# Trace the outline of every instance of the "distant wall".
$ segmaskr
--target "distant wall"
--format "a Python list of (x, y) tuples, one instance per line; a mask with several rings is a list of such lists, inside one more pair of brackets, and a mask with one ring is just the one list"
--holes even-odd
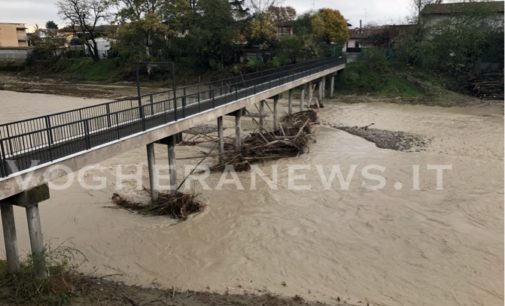
[(28, 55), (31, 51), (31, 49), (27, 48), (0, 48), (0, 62), (23, 62), (27, 59)]

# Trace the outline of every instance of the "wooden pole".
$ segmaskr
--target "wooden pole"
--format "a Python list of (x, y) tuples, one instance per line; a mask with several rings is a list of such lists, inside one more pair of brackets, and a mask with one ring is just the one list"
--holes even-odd
[(168, 152), (169, 171), (170, 181), (170, 192), (174, 194), (177, 192), (177, 171), (176, 166), (175, 145), (175, 135), (174, 137), (173, 135), (169, 137), (168, 146), (167, 144)]
[(2, 221), (4, 240), (5, 247), (6, 253), (7, 265), (7, 269), (8, 273), (14, 273), (18, 272), (20, 268), (19, 257), (17, 246), (17, 241), (15, 223), (13, 208), (12, 204), (0, 203)]
[(155, 153), (154, 147), (154, 143), (151, 143), (147, 145), (147, 155), (148, 165), (149, 179), (151, 196), (152, 202), (156, 202), (158, 200), (159, 196), (159, 181), (158, 172), (156, 168)]
[(45, 260), (45, 249), (44, 245), (39, 212), (38, 203), (35, 203), (31, 205), (26, 207), (26, 213), (29, 233), (32, 255), (33, 262), (34, 266), (35, 277), (43, 279), (48, 277), (47, 272)]
[(224, 144), (223, 125), (223, 117), (221, 116), (217, 118), (218, 135), (219, 141), (219, 160), (222, 164), (223, 161), (224, 149)]

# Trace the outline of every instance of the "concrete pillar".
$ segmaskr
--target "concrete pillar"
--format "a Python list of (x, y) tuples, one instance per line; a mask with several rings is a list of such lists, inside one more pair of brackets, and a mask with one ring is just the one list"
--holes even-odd
[(273, 130), (276, 131), (278, 127), (278, 101), (279, 97), (277, 96), (274, 97), (273, 106)]
[(12, 273), (18, 272), (20, 268), (19, 257), (17, 246), (16, 230), (15, 225), (14, 214), (12, 205), (4, 203), (5, 204), (0, 203), (1, 214), (3, 230), (5, 249), (6, 253), (7, 265), (7, 272)]
[(167, 149), (168, 147), (168, 158), (169, 166), (170, 186), (171, 186), (170, 191), (172, 193), (176, 193), (177, 191), (177, 173), (176, 162), (175, 149), (175, 145), (176, 141), (175, 136), (170, 136), (168, 140)]
[(259, 113), (259, 122), (260, 128), (264, 128), (264, 110), (265, 102), (263, 99), (261, 102), (260, 100)]
[(333, 75), (331, 76), (330, 87), (330, 97), (333, 98), (334, 96), (335, 80), (335, 75)]
[(235, 115), (235, 135), (236, 133), (235, 146), (236, 150), (239, 151), (241, 150), (241, 124), (242, 110), (238, 110)]
[(217, 118), (218, 137), (219, 139), (219, 161), (222, 162), (223, 160), (224, 148), (224, 144), (223, 125), (223, 117), (221, 116)]
[(300, 111), (303, 111), (304, 109), (305, 92), (306, 90), (307, 85), (305, 83), (302, 87), (301, 91), (300, 104)]
[(309, 90), (308, 105), (309, 110), (311, 107), (311, 103), (313, 99), (313, 85), (311, 81), (308, 85), (309, 85)]
[(158, 172), (156, 168), (155, 153), (154, 147), (154, 143), (151, 143), (147, 145), (147, 155), (148, 165), (149, 179), (151, 196), (152, 202), (154, 202), (158, 200), (159, 196), (159, 179)]
[(45, 250), (42, 233), (39, 211), (38, 207), (38, 203), (35, 203), (26, 207), (26, 213), (29, 233), (35, 276), (38, 278), (47, 278), (47, 272), (45, 260)]
[(323, 79), (319, 81), (319, 87), (318, 98), (320, 103), (324, 102), (323, 101), (324, 95), (324, 82), (325, 84), (324, 77)]
[(292, 90), (291, 88), (288, 92), (288, 114), (291, 115), (292, 113)]
[(322, 98), (325, 98), (326, 96), (326, 77), (323, 77), (322, 88)]

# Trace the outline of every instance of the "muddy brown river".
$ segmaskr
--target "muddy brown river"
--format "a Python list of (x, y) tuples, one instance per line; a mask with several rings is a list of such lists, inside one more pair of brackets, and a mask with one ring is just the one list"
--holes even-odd
[[(87, 190), (76, 183), (65, 190), (52, 190), (51, 199), (40, 206), (45, 241), (52, 248), (62, 245), (74, 247), (84, 254), (88, 260), (79, 268), (84, 272), (107, 275), (130, 284), (233, 293), (266, 291), (287, 296), (299, 295), (307, 299), (333, 303), (339, 298), (352, 302), (367, 302), (380, 305), (503, 305), (503, 104), (485, 104), (449, 108), (376, 102), (349, 104), (328, 100), (320, 113), (321, 123), (308, 153), (297, 157), (262, 164), (258, 167), (269, 177), (277, 166), (278, 181), (272, 186), (259, 179), (255, 190), (250, 190), (252, 177), (248, 172), (237, 173), (244, 190), (233, 184), (224, 184), (220, 190), (206, 190), (196, 182), (191, 187), (209, 204), (204, 212), (179, 223), (163, 217), (144, 217), (111, 207), (111, 195), (120, 187), (112, 180), (117, 165), (133, 165), (123, 172), (133, 173), (135, 163), (146, 169), (146, 148), (139, 148), (102, 162), (103, 169), (88, 173), (85, 179), (91, 181), (100, 173), (109, 178), (104, 190)], [(100, 100), (0, 91), (0, 122), (4, 122), (100, 102)], [(377, 148), (373, 143), (334, 128), (329, 125), (364, 126), (373, 123), (377, 129), (414, 133), (430, 140), (421, 152), (402, 152)], [(198, 155), (210, 145), (176, 147), (179, 179), (184, 176), (184, 164), (196, 164), (200, 159), (184, 159)], [(24, 212), (16, 208), (19, 248), (26, 255), (29, 245)], [(385, 187), (371, 191), (369, 187), (380, 182), (363, 176), (363, 169), (370, 165), (382, 171)], [(145, 192), (134, 190), (135, 181), (127, 181), (119, 192), (133, 198), (147, 198)], [(327, 177), (337, 165), (344, 176), (325, 185), (321, 178), (321, 170)], [(438, 186), (433, 166), (451, 167), (443, 172), (443, 186)], [(156, 146), (157, 163), (166, 163), (166, 147)], [(212, 188), (219, 184), (222, 174), (212, 173), (206, 181)], [(290, 187), (290, 168), (298, 167), (295, 188)], [(233, 134), (232, 120), (226, 120), (227, 133)], [(414, 183), (414, 166), (419, 168), (419, 183)], [(244, 118), (245, 129), (254, 127), (250, 119)], [(142, 185), (149, 185), (145, 174)], [(347, 182), (352, 169), (355, 175)], [(0, 257), (6, 257), (1, 246)]]

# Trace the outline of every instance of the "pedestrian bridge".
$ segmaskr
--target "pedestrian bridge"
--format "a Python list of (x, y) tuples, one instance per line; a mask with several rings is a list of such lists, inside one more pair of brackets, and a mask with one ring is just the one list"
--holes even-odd
[(224, 152), (223, 131), (223, 115), (235, 114), (236, 147), (240, 150), (240, 118), (244, 108), (258, 102), (262, 111), (265, 99), (274, 98), (274, 128), (276, 124), (278, 96), (285, 91), (289, 93), (289, 108), (291, 112), (292, 90), (301, 86), (300, 110), (304, 108), (305, 91), (308, 83), (312, 96), (312, 83), (319, 82), (319, 98), (324, 97), (325, 79), (331, 77), (330, 91), (333, 92), (335, 74), (345, 68), (345, 59), (332, 57), (283, 67), (278, 69), (248, 74), (238, 77), (162, 92), (123, 99), (92, 106), (0, 125), (0, 205), (8, 272), (14, 273), (20, 270), (13, 205), (25, 206), (35, 274), (36, 278), (46, 278), (48, 274), (44, 257), (45, 250), (42, 233), (38, 204), (49, 198), (48, 181), (68, 174), (64, 171), (46, 171), (52, 166), (58, 165), (74, 171), (140, 146), (147, 146), (147, 152), (151, 195), (154, 201), (158, 197), (157, 182), (158, 178), (155, 169), (154, 142), (167, 145), (171, 186), (176, 185), (175, 156), (175, 134), (217, 118), (220, 154)]
[[(291, 90), (300, 87), (305, 88), (305, 84), (324, 81), (327, 76), (332, 77), (332, 87), (335, 74), (345, 68), (345, 58), (331, 57), (260, 72), (247, 74), (237, 77), (167, 91), (127, 98), (92, 106), (0, 125), (0, 200), (7, 198), (56, 178), (62, 174), (52, 173), (52, 178), (42, 175), (49, 166), (59, 164), (67, 166), (74, 171), (132, 149), (153, 143), (190, 128), (238, 111), (245, 107), (279, 95), (284, 92), (289, 92), (291, 101)], [(16, 183), (16, 178), (26, 179), (29, 175), (29, 181), (22, 187)]]

